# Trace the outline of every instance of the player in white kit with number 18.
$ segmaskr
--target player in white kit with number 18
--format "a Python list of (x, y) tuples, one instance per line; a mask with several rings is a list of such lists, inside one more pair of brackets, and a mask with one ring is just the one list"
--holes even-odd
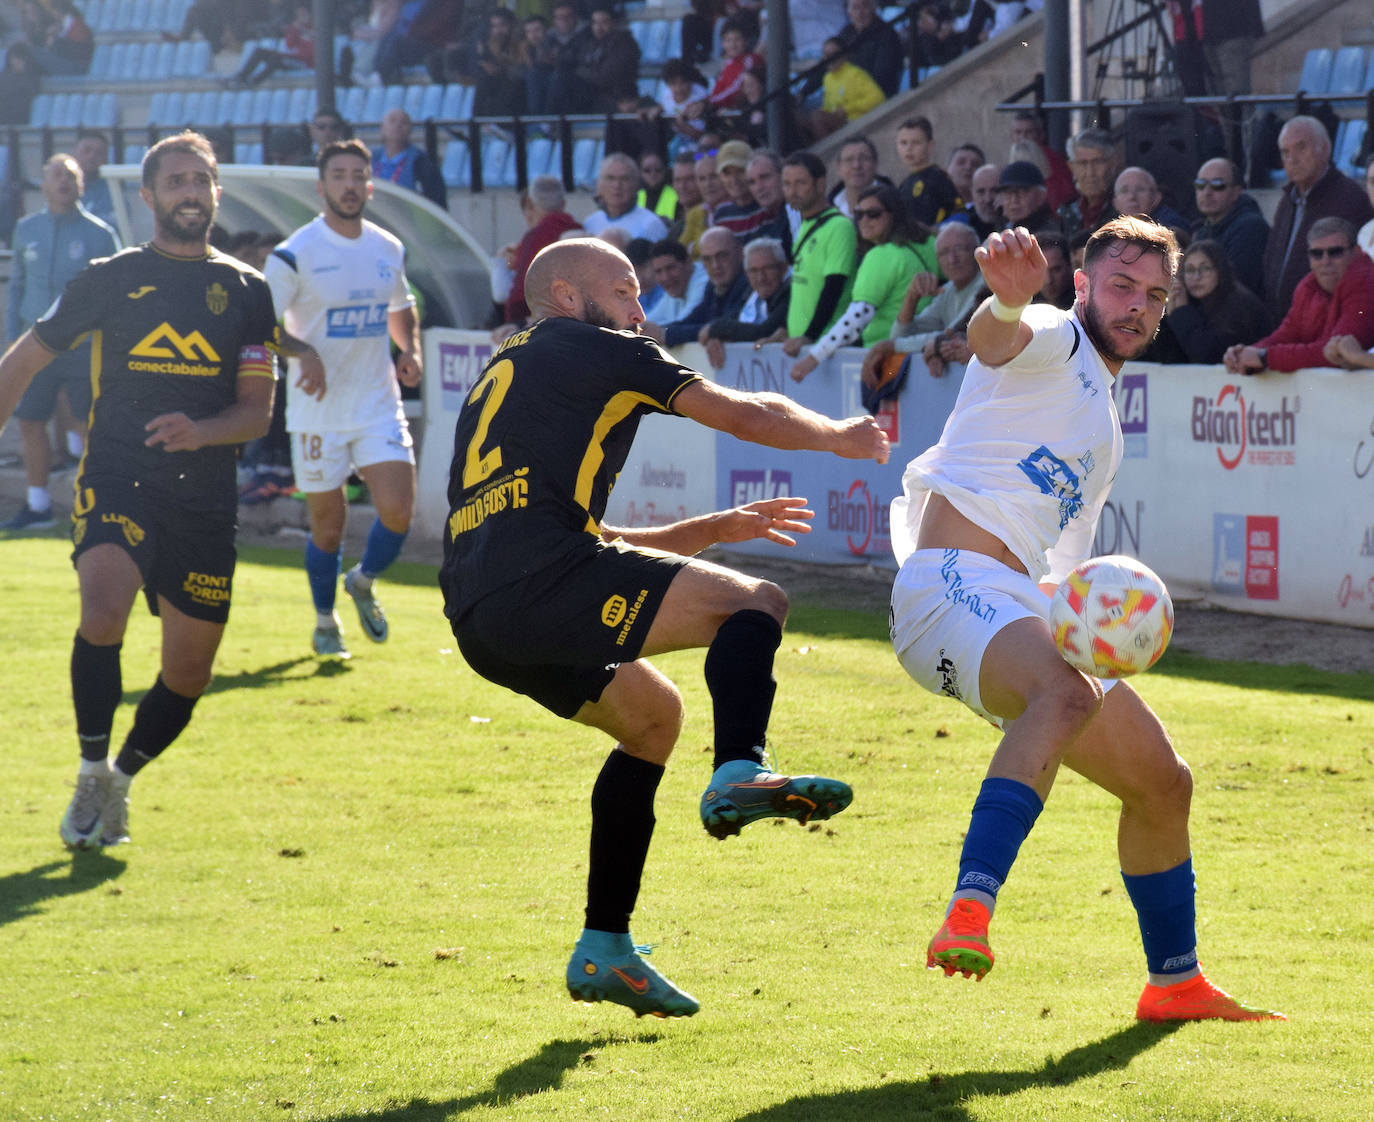
[[(291, 435), (294, 476), (308, 503), (310, 532), (305, 551), (305, 565), (317, 617), (312, 643), (316, 654), (349, 657), (334, 608), (347, 514), (345, 481), (354, 468), (363, 477), (377, 513), (359, 563), (344, 576), (344, 589), (354, 600), (363, 632), (376, 643), (387, 639), (387, 620), (373, 593), (373, 580), (398, 557), (413, 515), (416, 462), (396, 380), (418, 386), (422, 373), (418, 320), (404, 271), (404, 248), (399, 240), (362, 217), (372, 190), (370, 152), (359, 140), (331, 142), (320, 151), (317, 190), (324, 204), (322, 213), (275, 248), (263, 269), (277, 310), (284, 320), (283, 349), (292, 356), (293, 380), (288, 391), (286, 422)], [(393, 372), (390, 342), (400, 348)]]

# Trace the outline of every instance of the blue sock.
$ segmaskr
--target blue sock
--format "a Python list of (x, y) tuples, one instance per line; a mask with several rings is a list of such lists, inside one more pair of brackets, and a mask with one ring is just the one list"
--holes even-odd
[(984, 780), (974, 806), (961, 854), (955, 897), (975, 897), (991, 907), (1016, 858), (1020, 848), (1043, 808), (1043, 803), (1032, 788), (1015, 780), (991, 777)]
[(1195, 916), (1195, 880), (1190, 857), (1180, 865), (1160, 873), (1135, 876), (1121, 874), (1129, 896), (1136, 910), (1149, 972), (1153, 975), (1183, 974), (1197, 967)]
[(378, 517), (374, 522), (369, 532), (359, 567), (362, 574), (369, 579), (373, 579), (387, 568), (397, 559), (407, 535), (389, 530)]
[(341, 550), (329, 553), (318, 548), (311, 537), (306, 542), (304, 561), (315, 609), (319, 614), (328, 614), (333, 612), (336, 599), (337, 585), (341, 569)]

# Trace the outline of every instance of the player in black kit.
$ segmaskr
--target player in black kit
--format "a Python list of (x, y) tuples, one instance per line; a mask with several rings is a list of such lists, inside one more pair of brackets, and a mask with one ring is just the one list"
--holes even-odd
[[(0, 426), (36, 371), (90, 332), (94, 399), (87, 449), (76, 480), (72, 533), (82, 612), (70, 664), (82, 763), (75, 793), (61, 824), (62, 839), (72, 849), (127, 842), (127, 802), (130, 779), (180, 734), (206, 686), (228, 614), (236, 555), (234, 542), (237, 506), (235, 445), (264, 434), (270, 418), (275, 370), (270, 352), (277, 331), (270, 293), (258, 272), (207, 247), (220, 193), (215, 155), (203, 136), (185, 132), (154, 145), (143, 159), (141, 195), (155, 217), (153, 241), (96, 262), (71, 281), (60, 300), (0, 359)], [(108, 752), (113, 720), (122, 692), (119, 649), (140, 586), (162, 629), (161, 672), (137, 708), (132, 727), (112, 767)]]
[(526, 295), (537, 323), (510, 338), (485, 367), (459, 415), (449, 489), (450, 513), (440, 580), (448, 616), (465, 659), (481, 676), (528, 696), (563, 717), (601, 729), (619, 741), (594, 783), (586, 924), (566, 970), (573, 998), (621, 1003), (640, 1015), (692, 1015), (700, 1006), (640, 958), (628, 931), (653, 828), (655, 791), (682, 724), (682, 697), (645, 656), (706, 646), (705, 677), (714, 704), (715, 771), (700, 804), (705, 829), (722, 839), (761, 817), (825, 819), (849, 805), (848, 785), (818, 776), (788, 777), (765, 769), (763, 745), (775, 687), (771, 669), (788, 607), (780, 587), (692, 557), (714, 543), (761, 537), (791, 545), (788, 533), (809, 530), (804, 498), (779, 498), (650, 529), (611, 529), (600, 521), (643, 414), (674, 413), (755, 443), (885, 462), (889, 443), (871, 417), (834, 421), (776, 394), (746, 394), (713, 385), (637, 333), (643, 318), (634, 268), (620, 252), (598, 240), (556, 242), (536, 256), (526, 276)]

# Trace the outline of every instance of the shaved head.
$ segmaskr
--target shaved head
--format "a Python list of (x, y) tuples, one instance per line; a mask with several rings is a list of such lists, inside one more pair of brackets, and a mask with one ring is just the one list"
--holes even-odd
[(639, 289), (634, 267), (623, 252), (601, 239), (582, 237), (555, 242), (541, 250), (532, 261), (525, 278), (526, 298), (534, 318), (553, 317), (574, 318), (600, 326), (623, 330), (636, 330), (632, 323), (644, 319), (637, 300)]

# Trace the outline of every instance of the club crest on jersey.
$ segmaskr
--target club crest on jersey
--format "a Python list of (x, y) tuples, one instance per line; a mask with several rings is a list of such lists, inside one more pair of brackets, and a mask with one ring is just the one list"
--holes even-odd
[(206, 292), (206, 303), (211, 313), (218, 316), (228, 309), (229, 301), (229, 294), (218, 281), (210, 285)]

